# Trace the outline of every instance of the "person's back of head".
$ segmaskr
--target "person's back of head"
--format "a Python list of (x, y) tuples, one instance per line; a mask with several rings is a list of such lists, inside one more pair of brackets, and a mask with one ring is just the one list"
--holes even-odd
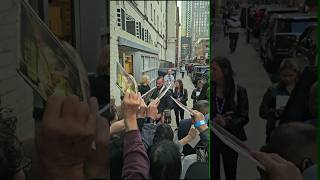
[(207, 162), (193, 162), (195, 163), (191, 164), (186, 173), (184, 179), (188, 179), (192, 180), (197, 179), (210, 179), (209, 176), (209, 166)]
[(209, 109), (209, 104), (207, 100), (201, 100), (197, 101), (194, 105), (193, 109), (194, 109), (200, 112), (205, 115), (208, 113)]
[(161, 124), (157, 126), (156, 131), (154, 135), (153, 143), (155, 144), (159, 143), (164, 140), (174, 141), (173, 140), (173, 136), (174, 138), (173, 131), (170, 125), (166, 124)]
[(178, 146), (173, 142), (168, 140), (164, 140), (157, 144), (154, 144), (151, 148), (149, 155), (150, 161), (150, 174), (152, 179), (177, 179), (180, 177), (181, 171), (181, 158)]
[(110, 179), (121, 179), (122, 174), (123, 160), (122, 162), (123, 156), (123, 143), (124, 133), (119, 133), (117, 134), (112, 136), (109, 143), (109, 149), (110, 167)]
[(314, 126), (304, 123), (296, 122), (284, 124), (276, 128), (273, 132), (271, 136), (270, 142), (268, 146), (266, 151), (270, 153), (274, 153), (278, 154), (285, 159), (294, 163), (298, 167), (302, 170), (306, 168), (304, 163), (311, 163), (305, 161), (312, 161), (314, 164), (316, 160), (316, 129)]

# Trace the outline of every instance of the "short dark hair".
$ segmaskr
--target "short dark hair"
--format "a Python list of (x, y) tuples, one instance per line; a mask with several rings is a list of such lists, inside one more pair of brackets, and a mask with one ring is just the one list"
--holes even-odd
[(285, 159), (294, 163), (298, 166), (304, 158), (311, 158), (313, 149), (313, 145), (316, 145), (316, 128), (309, 124), (298, 122), (294, 122), (290, 123), (281, 125), (275, 129), (272, 133), (268, 149), (269, 153), (274, 153), (278, 154)]
[(164, 78), (163, 76), (158, 76), (156, 80), (157, 81), (161, 79), (165, 79)]
[(204, 114), (204, 111), (208, 112), (209, 110), (209, 104), (207, 100), (200, 100), (198, 101), (197, 101), (194, 105), (193, 109), (198, 111)]
[(109, 150), (108, 155), (111, 163), (110, 164), (110, 179), (121, 179), (123, 163), (122, 158), (123, 160), (123, 150), (124, 136), (124, 132), (120, 132), (122, 133), (118, 133), (112, 136), (111, 137), (109, 143)]
[(154, 135), (153, 142), (155, 144), (159, 143), (164, 140), (168, 140), (173, 141), (173, 136), (174, 138), (173, 131), (170, 125), (166, 124), (161, 124), (157, 126), (156, 131)]
[(168, 140), (164, 140), (157, 144), (155, 144), (151, 147), (149, 156), (150, 158), (150, 174), (153, 180), (154, 179), (177, 179), (180, 177), (182, 164), (181, 166), (181, 158), (178, 146), (173, 142)]

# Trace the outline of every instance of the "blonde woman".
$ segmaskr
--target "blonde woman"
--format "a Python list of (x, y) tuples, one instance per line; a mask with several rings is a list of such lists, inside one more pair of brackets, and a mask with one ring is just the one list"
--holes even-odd
[(138, 90), (141, 94), (142, 95), (146, 93), (146, 92), (150, 90), (150, 85), (149, 87), (150, 81), (150, 80), (149, 76), (144, 74), (141, 79), (140, 85), (138, 86)]

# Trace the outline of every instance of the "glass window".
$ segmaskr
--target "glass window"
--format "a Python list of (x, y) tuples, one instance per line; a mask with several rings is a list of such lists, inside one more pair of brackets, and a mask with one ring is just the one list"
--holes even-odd
[(152, 11), (152, 4), (150, 4), (151, 8), (150, 7), (151, 17), (151, 22), (153, 20)]
[(145, 68), (145, 58), (146, 57), (142, 56), (141, 55), (142, 65), (143, 71)]

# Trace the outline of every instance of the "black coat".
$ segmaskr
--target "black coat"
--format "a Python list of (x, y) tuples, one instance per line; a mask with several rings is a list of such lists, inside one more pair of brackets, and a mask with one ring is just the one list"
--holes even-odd
[[(247, 92), (245, 88), (239, 85), (237, 85), (237, 98), (235, 103), (235, 87), (231, 93), (231, 94), (227, 96), (223, 113), (230, 112), (234, 112), (231, 116), (231, 120), (226, 122), (226, 126), (224, 128), (232, 134), (239, 138), (241, 140), (247, 140), (247, 137), (245, 132), (244, 127), (249, 121), (249, 108)], [(212, 83), (213, 85), (212, 92), (213, 90), (211, 101), (212, 112), (213, 116), (211, 117), (215, 118), (218, 113), (217, 114), (216, 99), (215, 85), (216, 84)]]
[[(158, 113), (162, 113), (164, 110), (169, 109), (173, 109), (173, 103), (174, 103), (172, 99), (171, 100), (172, 92), (171, 90), (168, 90), (166, 94), (162, 98), (159, 103), (158, 108)], [(156, 99), (159, 95), (160, 94), (158, 89), (155, 89), (153, 93), (150, 98), (152, 99)]]
[(90, 85), (91, 96), (93, 96), (97, 98), (99, 105), (100, 108), (110, 103), (110, 92), (109, 81), (110, 77), (106, 75), (102, 75), (104, 76), (93, 76), (89, 77)]
[(202, 88), (202, 89), (199, 96), (197, 98), (196, 93), (198, 89), (194, 89), (191, 95), (191, 99), (193, 99), (193, 103), (194, 105), (197, 101), (202, 100), (208, 100), (207, 92), (207, 88)]
[(280, 119), (277, 117), (276, 116), (276, 97), (280, 95), (290, 96), (289, 92), (287, 91), (285, 86), (284, 85), (280, 83), (276, 83), (269, 88), (268, 89), (263, 98), (263, 100), (260, 106), (260, 110), (259, 111), (260, 117), (266, 120), (271, 121), (275, 121)]
[(142, 95), (149, 91), (150, 90), (150, 86), (148, 85), (139, 85), (138, 88), (138, 92), (142, 93), (140, 94)]
[[(181, 98), (181, 101), (180, 102), (185, 105), (187, 106), (188, 94), (187, 89), (183, 89), (183, 93), (180, 93), (179, 97), (178, 96), (178, 92), (176, 91), (175, 90), (172, 96), (173, 96), (173, 98), (177, 99), (177, 98)], [(175, 106), (175, 108), (179, 106), (175, 105), (174, 108)]]
[(301, 75), (300, 79), (297, 83), (295, 88), (292, 92), (289, 100), (288, 101), (287, 105), (280, 119), (280, 124), (285, 123), (296, 121), (305, 121), (311, 117), (311, 116), (308, 104), (309, 100), (310, 90), (312, 86), (317, 80), (317, 71), (316, 67), (306, 67)]
[(269, 143), (271, 134), (272, 132), (276, 127), (276, 122), (280, 119), (278, 115), (277, 116), (276, 102), (277, 96), (290, 96), (290, 95), (286, 88), (284, 84), (280, 83), (277, 83), (268, 88), (268, 89), (263, 98), (262, 102), (260, 106), (259, 114), (261, 118), (267, 120), (266, 127), (266, 142)]

